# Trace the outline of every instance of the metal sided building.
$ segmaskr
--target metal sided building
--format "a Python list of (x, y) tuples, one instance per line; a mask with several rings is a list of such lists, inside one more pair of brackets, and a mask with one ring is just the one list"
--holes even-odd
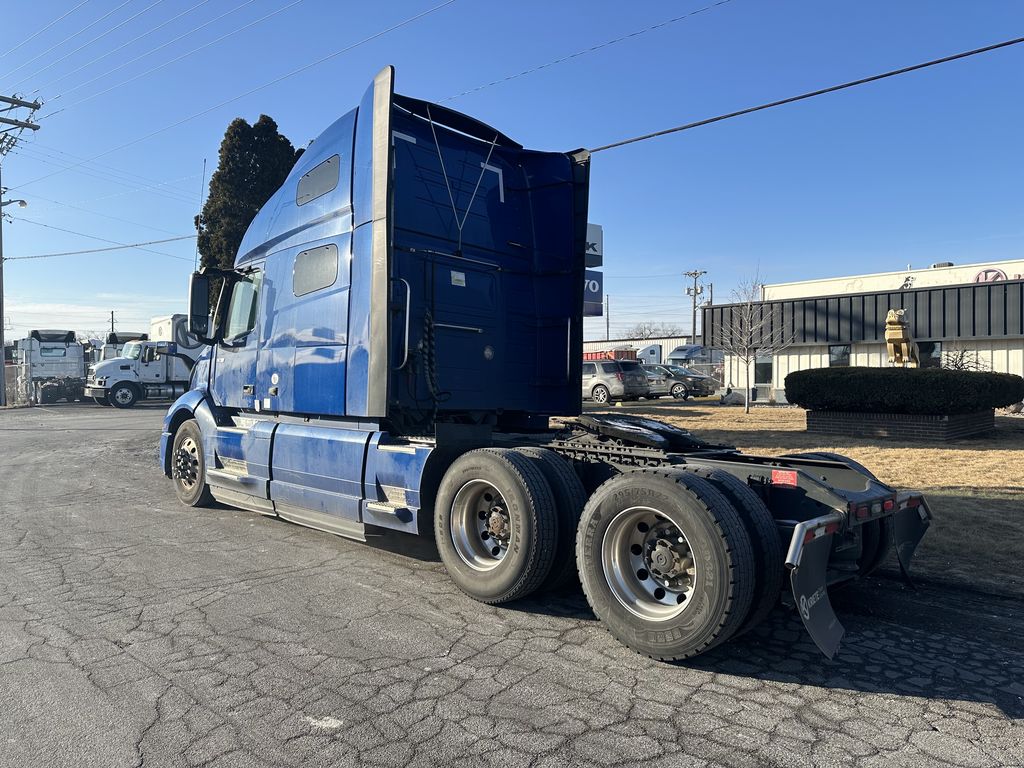
[[(762, 287), (762, 301), (754, 305), (760, 333), (784, 339), (790, 345), (776, 354), (759, 356), (750, 375), (756, 401), (784, 401), (784, 379), (792, 371), (829, 366), (887, 367), (888, 358), (884, 337), (885, 318), (890, 309), (904, 309), (912, 338), (917, 342), (922, 366), (949, 366), (957, 356), (984, 369), (1024, 375), (1024, 259), (959, 266), (946, 263), (923, 269), (767, 285)], [(721, 304), (703, 308), (704, 344), (722, 348), (743, 304)], [(746, 382), (740, 361), (726, 352), (725, 383), (740, 391)]]

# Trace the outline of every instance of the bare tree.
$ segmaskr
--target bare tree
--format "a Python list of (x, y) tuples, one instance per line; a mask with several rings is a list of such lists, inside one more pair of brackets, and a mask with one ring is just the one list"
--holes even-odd
[(664, 338), (684, 335), (682, 327), (678, 325), (669, 323), (642, 322), (633, 326), (626, 331), (625, 338), (636, 339)]
[(714, 346), (723, 349), (727, 356), (735, 358), (742, 367), (744, 375), (744, 413), (750, 413), (751, 368), (759, 356), (774, 356), (788, 348), (794, 341), (792, 330), (784, 328), (781, 307), (762, 302), (762, 284), (757, 272), (753, 277), (743, 281), (732, 291), (732, 305), (726, 308), (721, 327), (714, 340)]
[(947, 369), (967, 371), (986, 371), (991, 370), (991, 366), (985, 363), (979, 356), (977, 352), (956, 346), (952, 349), (942, 353), (942, 367)]

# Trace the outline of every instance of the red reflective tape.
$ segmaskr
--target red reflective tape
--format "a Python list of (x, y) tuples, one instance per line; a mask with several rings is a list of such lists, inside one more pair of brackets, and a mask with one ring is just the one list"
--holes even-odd
[(798, 473), (794, 470), (783, 470), (773, 469), (771, 472), (771, 483), (775, 485), (798, 486)]

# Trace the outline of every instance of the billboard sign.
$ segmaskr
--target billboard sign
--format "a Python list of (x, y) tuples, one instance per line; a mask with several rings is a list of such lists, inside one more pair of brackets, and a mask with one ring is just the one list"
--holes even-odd
[(586, 256), (585, 267), (598, 267), (603, 266), (603, 229), (601, 225), (589, 223), (587, 224), (586, 247)]
[(585, 273), (584, 298), (584, 317), (602, 316), (603, 312), (603, 273), (587, 269)]

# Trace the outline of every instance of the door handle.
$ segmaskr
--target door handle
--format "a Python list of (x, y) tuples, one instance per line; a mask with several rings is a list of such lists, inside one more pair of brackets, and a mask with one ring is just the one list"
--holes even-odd
[(242, 391), (244, 395), (254, 395), (254, 384), (246, 384), (242, 386)]

